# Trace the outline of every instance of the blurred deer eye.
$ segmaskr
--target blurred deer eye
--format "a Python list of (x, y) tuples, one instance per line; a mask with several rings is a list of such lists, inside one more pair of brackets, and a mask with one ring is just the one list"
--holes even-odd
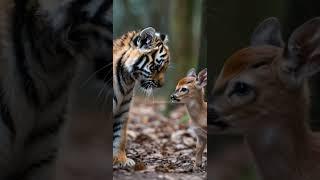
[(237, 82), (234, 87), (233, 92), (232, 90), (231, 95), (236, 94), (234, 95), (241, 96), (245, 96), (249, 94), (251, 90), (251, 86), (248, 85), (248, 84), (241, 82)]
[(188, 92), (188, 89), (186, 88), (181, 88), (181, 92)]

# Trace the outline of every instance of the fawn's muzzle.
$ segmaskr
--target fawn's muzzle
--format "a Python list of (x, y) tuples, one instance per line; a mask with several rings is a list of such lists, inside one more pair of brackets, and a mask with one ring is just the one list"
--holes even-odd
[(230, 125), (226, 122), (224, 120), (213, 107), (209, 105), (208, 108), (208, 117), (207, 121), (209, 126), (214, 126), (218, 127), (222, 130), (223, 130), (229, 127)]
[(179, 102), (180, 101), (177, 97), (176, 95), (172, 94), (170, 97), (170, 98), (172, 101), (176, 101)]

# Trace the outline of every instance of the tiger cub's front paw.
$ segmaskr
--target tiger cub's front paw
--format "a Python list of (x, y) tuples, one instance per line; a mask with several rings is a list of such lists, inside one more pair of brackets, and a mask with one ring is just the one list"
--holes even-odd
[(126, 161), (122, 162), (119, 162), (119, 166), (122, 168), (131, 168), (135, 166), (135, 161), (129, 158), (127, 158)]
[(131, 159), (126, 157), (125, 153), (121, 153), (117, 156), (114, 156), (113, 159), (113, 167), (118, 168), (131, 168), (135, 166), (135, 161)]

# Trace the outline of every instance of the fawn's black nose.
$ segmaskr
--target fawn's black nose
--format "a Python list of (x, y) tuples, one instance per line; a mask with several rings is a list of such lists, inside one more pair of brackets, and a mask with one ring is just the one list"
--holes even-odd
[(171, 96), (170, 94), (170, 99), (173, 100), (177, 99), (176, 98), (176, 97), (173, 93)]
[(176, 95), (172, 94), (171, 96), (170, 94), (170, 98), (172, 101), (176, 101), (179, 102), (180, 101), (177, 97)]
[(211, 125), (218, 127), (223, 130), (224, 129), (228, 128), (230, 125), (221, 118), (219, 114), (210, 104), (208, 107), (208, 124)]

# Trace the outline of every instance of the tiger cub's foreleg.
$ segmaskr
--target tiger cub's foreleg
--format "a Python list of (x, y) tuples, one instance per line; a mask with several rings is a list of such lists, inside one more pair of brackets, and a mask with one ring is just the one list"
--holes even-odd
[(134, 160), (127, 158), (125, 149), (126, 149), (127, 126), (128, 122), (128, 114), (129, 108), (125, 110), (120, 112), (113, 117), (115, 121), (113, 125), (113, 165), (117, 167), (117, 166), (122, 167), (133, 167), (135, 164)]

